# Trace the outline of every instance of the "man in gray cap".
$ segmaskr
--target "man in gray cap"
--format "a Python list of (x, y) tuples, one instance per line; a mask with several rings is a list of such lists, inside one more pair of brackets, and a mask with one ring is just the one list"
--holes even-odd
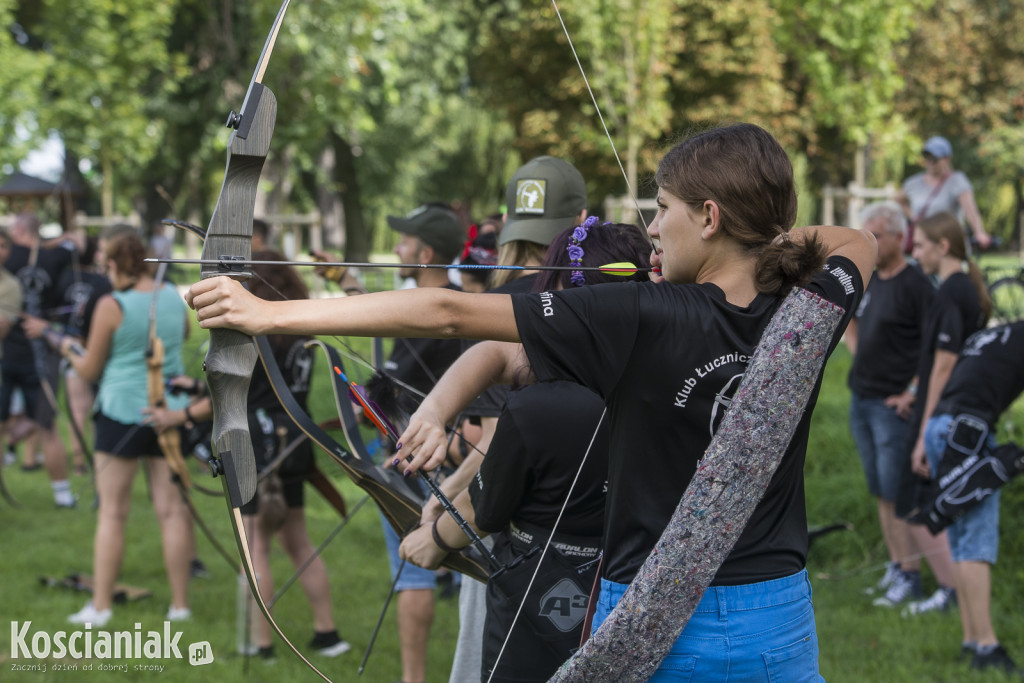
[(947, 211), (967, 222), (971, 230), (966, 234), (983, 250), (991, 244), (991, 238), (983, 227), (981, 216), (976, 204), (971, 183), (964, 173), (953, 170), (951, 162), (952, 147), (949, 141), (941, 136), (933, 136), (924, 143), (921, 153), (921, 161), (924, 171), (912, 176), (905, 181), (896, 199), (902, 204), (909, 223), (905, 252), (909, 253), (911, 249), (914, 225), (922, 219), (943, 211)]
[[(398, 577), (400, 562), (398, 555), (399, 538), (387, 522), (383, 521), (393, 581), (398, 576), (395, 589), (397, 596), (397, 620), (403, 676), (402, 682), (420, 682), (426, 680), (427, 647), (434, 611), (435, 573), (407, 563)], [(387, 216), (388, 225), (402, 235), (394, 251), (401, 263), (418, 264), (450, 264), (462, 249), (468, 233), (454, 212), (446, 204), (432, 203), (418, 207), (404, 217)], [(426, 394), (462, 351), (461, 341), (456, 339), (396, 339), (392, 353), (383, 366), (390, 376)], [(450, 282), (446, 269), (401, 268), (398, 275), (415, 280), (417, 287), (440, 287), (458, 289)]]

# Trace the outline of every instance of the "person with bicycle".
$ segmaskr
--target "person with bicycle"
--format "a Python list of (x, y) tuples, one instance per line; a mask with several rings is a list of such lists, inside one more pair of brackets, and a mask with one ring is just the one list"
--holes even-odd
[(910, 228), (904, 246), (907, 253), (911, 252), (913, 245), (913, 236), (915, 225), (923, 219), (944, 211), (949, 212), (967, 222), (971, 230), (967, 233), (969, 241), (976, 243), (981, 250), (987, 249), (992, 243), (992, 238), (984, 229), (970, 181), (964, 173), (952, 169), (952, 144), (943, 136), (933, 136), (924, 143), (921, 153), (921, 159), (924, 171), (913, 175), (904, 182), (897, 199), (903, 206)]

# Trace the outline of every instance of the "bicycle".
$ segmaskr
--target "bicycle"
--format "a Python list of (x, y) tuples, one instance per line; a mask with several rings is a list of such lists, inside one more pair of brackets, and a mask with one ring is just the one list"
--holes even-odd
[[(1024, 320), (1024, 263), (1007, 261), (1002, 263), (988, 264), (980, 266), (985, 278), (987, 289), (993, 305), (993, 309), (990, 324), (1003, 324)], [(998, 248), (1001, 244), (1001, 240), (995, 239), (991, 248)], [(982, 254), (972, 238), (976, 254)]]
[[(988, 291), (993, 304), (992, 320), (1000, 324), (1014, 322), (1024, 319), (1024, 266), (1019, 265), (1014, 268), (992, 268), (993, 271), (1004, 273), (1003, 277), (998, 277), (988, 285)], [(988, 280), (988, 269), (986, 269), (986, 279)], [(1004, 274), (1012, 271), (1010, 275)]]

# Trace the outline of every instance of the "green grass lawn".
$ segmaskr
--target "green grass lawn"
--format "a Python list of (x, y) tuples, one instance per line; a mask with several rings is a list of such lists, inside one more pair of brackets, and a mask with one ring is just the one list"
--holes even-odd
[[(815, 416), (807, 462), (807, 507), (811, 527), (841, 521), (853, 527), (818, 539), (810, 551), (808, 566), (814, 586), (821, 651), (821, 673), (834, 682), (1003, 680), (999, 674), (974, 675), (958, 660), (960, 632), (957, 614), (932, 615), (904, 621), (895, 611), (876, 608), (862, 591), (876, 582), (886, 560), (872, 501), (867, 494), (847, 424), (848, 393), (844, 384), (850, 358), (842, 346), (830, 363)], [(65, 619), (88, 599), (85, 594), (40, 586), (39, 576), (91, 571), (92, 540), (96, 522), (87, 478), (73, 480), (82, 500), (75, 511), (55, 510), (44, 473), (5, 469), (8, 485), (25, 506), (17, 511), (0, 501), (0, 668), (1, 680), (16, 680), (15, 664), (48, 664), (49, 672), (21, 672), (32, 681), (71, 681), (108, 678), (111, 672), (83, 670), (87, 661), (13, 659), (9, 623), (31, 621), (30, 632), (68, 630)], [(357, 676), (357, 668), (390, 586), (379, 517), (372, 505), (366, 505), (326, 549), (336, 623), (354, 650), (333, 660), (310, 656), (333, 680), (390, 683), (401, 678), (393, 603), (363, 676)], [(129, 671), (112, 680), (210, 681), (314, 680), (313, 674), (279, 642), (276, 661), (244, 660), (235, 653), (236, 576), (198, 533), (198, 549), (213, 578), (192, 582), (193, 620), (183, 627), (180, 642), (186, 657), (188, 643), (209, 641), (215, 659), (211, 664), (194, 668), (185, 660), (153, 660), (164, 672), (137, 672), (131, 668), (148, 660), (127, 661)], [(116, 607), (110, 630), (162, 630), (169, 597), (161, 558), (157, 526), (141, 475), (136, 482), (121, 581), (151, 589), (152, 597)], [(1023, 517), (1024, 495), (1017, 481), (1004, 492), (1001, 558), (993, 573), (995, 628), (1012, 653), (1024, 661), (1024, 624), (1016, 617), (1024, 574), (1019, 564), (1024, 552), (1014, 521)], [(429, 659), (428, 681), (446, 682), (458, 626), (456, 601), (438, 601)], [(274, 614), (286, 634), (305, 652), (312, 633), (310, 612), (297, 585), (278, 603)], [(307, 515), (314, 544), (327, 536), (338, 523), (338, 515), (307, 488)], [(223, 543), (234, 548), (224, 501), (196, 494), (196, 505)], [(363, 495), (321, 454), (321, 467), (333, 476), (351, 507)], [(1019, 404), (1003, 425), (1004, 432), (1024, 437), (1024, 406)], [(326, 419), (334, 408), (321, 390), (313, 408), (314, 419)], [(274, 575), (281, 584), (293, 571), (282, 553), (275, 557)], [(57, 662), (78, 665), (78, 671), (51, 671)], [(193, 462), (196, 478), (216, 488), (220, 482), (207, 480)], [(365, 377), (366, 369), (349, 368), (356, 378)], [(358, 351), (368, 358), (367, 344)], [(926, 589), (935, 583), (926, 575)], [(323, 390), (325, 377), (316, 381)]]

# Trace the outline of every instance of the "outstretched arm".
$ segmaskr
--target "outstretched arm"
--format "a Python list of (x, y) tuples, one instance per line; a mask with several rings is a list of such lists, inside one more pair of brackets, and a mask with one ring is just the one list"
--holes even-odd
[(283, 334), (490, 339), (519, 342), (510, 296), (497, 294), (468, 294), (441, 288), (425, 288), (375, 293), (352, 297), (322, 300), (266, 301), (253, 296), (236, 281), (225, 277), (214, 277), (193, 284), (186, 296), (187, 303), (196, 310), (200, 327), (234, 329), (250, 335)]

